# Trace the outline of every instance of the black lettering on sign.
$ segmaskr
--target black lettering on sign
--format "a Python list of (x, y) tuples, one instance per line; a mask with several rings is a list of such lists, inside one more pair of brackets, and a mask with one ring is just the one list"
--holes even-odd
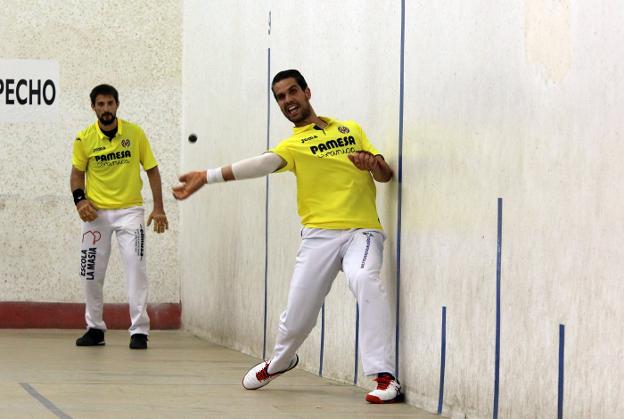
[(27, 81), (23, 79), (20, 79), (17, 84), (16, 90), (16, 94), (17, 100), (20, 105), (24, 105), (29, 102), (28, 101), (28, 95), (24, 96), (21, 95), (21, 87), (23, 86), (27, 86)]
[(43, 91), (43, 95), (44, 101), (47, 105), (51, 105), (54, 102), (56, 94), (56, 89), (54, 83), (50, 80), (49, 79), (44, 82)]
[(42, 105), (42, 100), (48, 106), (54, 104), (56, 97), (56, 87), (54, 81), (49, 79), (45, 80), (21, 79), (0, 79), (0, 95), (3, 96), (2, 101), (8, 105), (15, 105), (16, 103), (20, 105)]
[(29, 91), (30, 91), (29, 95), (30, 97), (29, 104), (32, 104), (32, 99), (36, 94), (38, 103), (39, 106), (41, 103), (41, 95), (40, 97), (41, 89), (41, 81), (37, 79), (37, 88), (33, 90), (32, 81), (33, 80), (29, 80)]
[(11, 86), (15, 83), (15, 79), (7, 79), (6, 82), (6, 104), (14, 104), (14, 99), (11, 98), (15, 90)]

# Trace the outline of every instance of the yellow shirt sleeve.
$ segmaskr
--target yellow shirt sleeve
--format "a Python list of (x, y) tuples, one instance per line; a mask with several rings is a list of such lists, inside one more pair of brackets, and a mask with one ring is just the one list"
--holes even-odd
[(146, 136), (141, 129), (139, 137), (139, 156), (141, 164), (146, 171), (158, 165), (152, 152), (150, 144)]
[(295, 168), (295, 164), (293, 156), (288, 147), (288, 140), (283, 140), (275, 147), (269, 150), (269, 151), (274, 153), (278, 155), (284, 159), (287, 164), (283, 167), (274, 173), (280, 173), (286, 171), (293, 171), (294, 173)]
[(73, 146), (72, 161), (72, 165), (77, 169), (84, 172), (87, 168), (88, 158), (85, 153), (83, 148), (81, 139), (79, 134), (74, 141)]
[(357, 125), (357, 126), (360, 131), (362, 144), (362, 150), (367, 151), (374, 155), (380, 154), (379, 152), (370, 142), (362, 128), (358, 123)]

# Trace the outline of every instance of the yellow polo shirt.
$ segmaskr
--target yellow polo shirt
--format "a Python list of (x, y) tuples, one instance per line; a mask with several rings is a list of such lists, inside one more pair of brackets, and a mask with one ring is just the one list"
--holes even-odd
[(143, 184), (140, 174), (140, 169), (142, 165), (145, 171), (157, 166), (148, 140), (142, 129), (137, 125), (118, 118), (118, 131), (114, 138), (110, 139), (103, 134), (96, 122), (78, 133), (73, 146), (72, 166), (81, 171), (86, 171), (86, 196), (97, 208), (106, 209), (118, 209), (143, 205), (141, 192)]
[(371, 144), (360, 126), (355, 121), (341, 121), (321, 117), (328, 125), (324, 130), (316, 129), (313, 123), (303, 127), (294, 127), (294, 132), (292, 136), (282, 141), (274, 148), (270, 150), (283, 158), (288, 164), (278, 171), (291, 171), (296, 175), (298, 212), (305, 227), (330, 229), (372, 228), (382, 229), (376, 209), (376, 190), (373, 178), (370, 172), (358, 169), (348, 158), (348, 154), (361, 150), (379, 154)]

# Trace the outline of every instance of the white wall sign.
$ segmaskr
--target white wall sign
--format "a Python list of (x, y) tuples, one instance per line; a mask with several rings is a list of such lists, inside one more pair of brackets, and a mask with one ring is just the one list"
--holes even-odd
[(28, 122), (49, 121), (58, 117), (59, 87), (59, 65), (57, 61), (41, 60), (0, 59), (0, 123), (15, 122)]

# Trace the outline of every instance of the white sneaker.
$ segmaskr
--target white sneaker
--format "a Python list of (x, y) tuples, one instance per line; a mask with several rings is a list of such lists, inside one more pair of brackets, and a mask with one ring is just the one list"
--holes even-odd
[(298, 355), (295, 355), (295, 357), (290, 364), (285, 370), (271, 374), (268, 373), (268, 368), (271, 361), (265, 361), (255, 366), (248, 371), (243, 378), (242, 385), (246, 390), (255, 390), (264, 386), (277, 377), (286, 372), (291, 370), (297, 366), (299, 361)]
[(371, 403), (375, 404), (394, 403), (403, 401), (403, 395), (400, 390), (400, 384), (393, 376), (385, 374), (374, 379), (378, 383), (377, 388), (366, 395), (366, 400)]

